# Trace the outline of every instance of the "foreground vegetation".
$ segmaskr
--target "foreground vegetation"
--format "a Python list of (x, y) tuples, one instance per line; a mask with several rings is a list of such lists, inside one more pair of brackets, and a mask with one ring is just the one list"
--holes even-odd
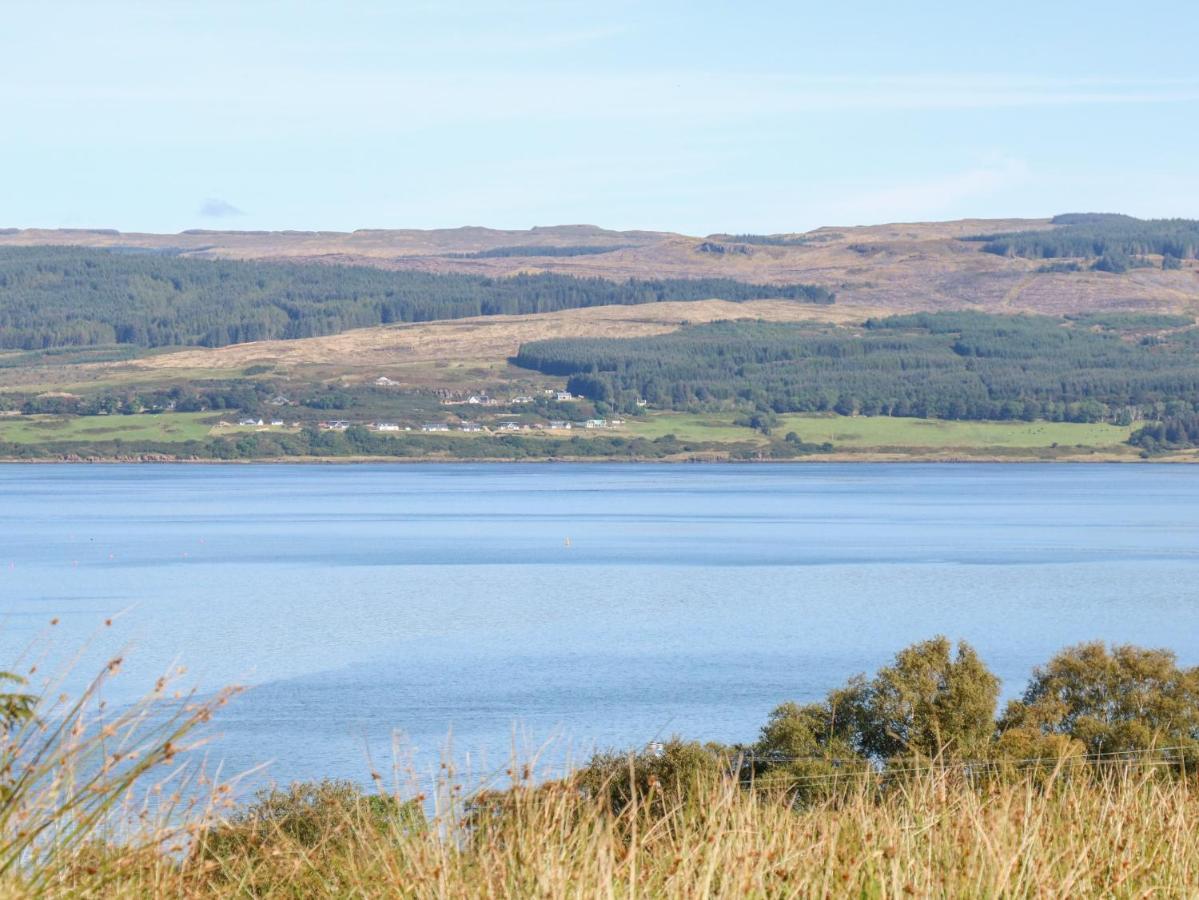
[(99, 694), (119, 661), (77, 701), (38, 701), (13, 675), (0, 699), (0, 896), (142, 897), (545, 896), (1180, 896), (1192, 893), (1199, 871), (1193, 823), (1199, 814), (1199, 670), (1180, 668), (1170, 652), (1087, 644), (1067, 649), (1035, 671), (1022, 697), (997, 716), (998, 682), (970, 647), (939, 638), (909, 647), (871, 678), (857, 677), (819, 703), (780, 705), (752, 745), (730, 748), (673, 741), (633, 754), (604, 754), (564, 778), (544, 781), (528, 766), (513, 765), (503, 786), (466, 792), (447, 773), (432, 797), (395, 794), (331, 781), (266, 790), (247, 806), (234, 805), (227, 787), (183, 780), (177, 764), (190, 736), (224, 701), (173, 700), (162, 683), (147, 704), (119, 712), (106, 711)]
[(516, 788), (473, 819), (447, 815), (425, 824), (402, 807), (333, 784), (266, 798), (239, 821), (209, 834), (181, 862), (161, 853), (103, 848), (81, 856), (41, 895), (113, 897), (574, 897), (996, 897), (1187, 896), (1194, 887), (1199, 858), (1192, 832), (1199, 799), (1192, 784), (1135, 771), (1094, 781), (1064, 774), (1004, 782), (984, 791), (953, 773), (929, 772), (908, 779), (902, 788), (878, 794), (869, 783), (847, 788), (845, 796), (797, 809), (777, 795), (747, 792), (725, 780), (698, 780), (685, 798), (628, 808), (618, 815), (568, 784)]

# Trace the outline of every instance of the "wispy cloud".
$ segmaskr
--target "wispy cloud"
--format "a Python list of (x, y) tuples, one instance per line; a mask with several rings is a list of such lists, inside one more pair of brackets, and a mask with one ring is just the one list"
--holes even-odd
[(245, 215), (244, 211), (236, 206), (220, 198), (210, 197), (202, 203), (198, 211), (199, 215), (208, 218), (231, 218)]
[(962, 215), (973, 204), (1016, 187), (1029, 179), (1028, 167), (1021, 159), (997, 158), (973, 167), (933, 178), (882, 186), (852, 194), (831, 205), (832, 222), (886, 222), (927, 220)]

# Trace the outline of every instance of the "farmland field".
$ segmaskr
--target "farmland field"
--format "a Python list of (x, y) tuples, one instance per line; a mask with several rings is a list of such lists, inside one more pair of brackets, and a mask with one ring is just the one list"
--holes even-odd
[[(992, 448), (1032, 449), (1060, 447), (1109, 448), (1126, 442), (1133, 427), (1104, 424), (1036, 422), (981, 422), (889, 417), (850, 417), (831, 415), (786, 415), (773, 431), (780, 435), (793, 431), (807, 443), (833, 443), (836, 448), (857, 450), (894, 448), (955, 449), (978, 450)], [(745, 427), (733, 425), (734, 416), (715, 414), (674, 414), (664, 413), (629, 421), (627, 428), (633, 434), (650, 438), (672, 433), (681, 440), (708, 441), (728, 441), (765, 440), (763, 436)]]
[(1101, 423), (1063, 423), (1040, 421), (987, 422), (888, 417), (858, 417), (793, 415), (781, 417), (780, 432), (794, 431), (805, 441), (819, 443), (830, 442), (839, 447), (866, 448), (905, 447), (940, 448), (983, 448), (1108, 447), (1126, 442), (1132, 430), (1132, 426), (1119, 426)]
[(105, 416), (57, 416), (51, 415), (19, 416), (0, 418), (0, 442), (23, 444), (105, 441), (113, 440), (159, 442), (182, 442), (205, 439), (219, 415), (209, 413), (173, 413)]

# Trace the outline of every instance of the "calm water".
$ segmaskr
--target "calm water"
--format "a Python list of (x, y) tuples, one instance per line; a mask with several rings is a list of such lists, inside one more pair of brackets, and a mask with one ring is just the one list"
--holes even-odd
[(637, 745), (670, 733), (723, 740), (752, 739), (770, 709), (783, 699), (813, 699), (854, 673), (877, 667), (905, 644), (940, 632), (974, 642), (1013, 694), (1035, 664), (1068, 642), (1098, 638), (1172, 647), (1187, 664), (1199, 663), (1199, 469), (1189, 467), (1025, 465), (556, 466), (0, 466), (0, 667), (22, 654), (55, 669), (90, 637), (92, 649), (80, 672), (122, 647), (130, 663), (109, 694), (117, 701), (142, 693), (174, 661), (186, 664), (190, 681), (208, 689), (234, 682), (253, 686), (221, 718), (212, 751), (236, 771), (269, 759), (273, 779), (367, 776), (366, 750), (390, 760), (393, 731), (421, 765), (435, 763), (451, 731), (456, 754), (470, 753), (476, 772), (504, 762), (515, 733), (522, 748), (554, 740), (555, 753)]

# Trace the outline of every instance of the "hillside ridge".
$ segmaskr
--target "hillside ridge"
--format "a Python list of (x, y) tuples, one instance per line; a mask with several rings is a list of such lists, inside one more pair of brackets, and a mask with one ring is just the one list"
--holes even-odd
[(1057, 229), (1048, 218), (974, 219), (821, 228), (776, 235), (715, 234), (700, 236), (661, 231), (608, 229), (588, 224), (540, 226), (522, 230), (469, 226), (439, 229), (361, 229), (353, 231), (246, 231), (191, 229), (171, 235), (105, 229), (0, 229), (0, 247), (47, 245), (154, 250), (192, 257), (307, 262), (435, 273), (463, 273), (496, 277), (541, 272), (619, 280), (630, 278), (727, 278), (764, 284), (817, 283), (836, 291), (839, 305), (901, 312), (970, 308), (1000, 312), (1035, 312), (1053, 315), (1102, 310), (1191, 313), (1199, 309), (1199, 272), (1193, 259), (1174, 271), (1147, 266), (1120, 273), (1090, 270), (1050, 271), (1041, 260), (989, 253), (982, 242), (963, 239), (983, 234)]

